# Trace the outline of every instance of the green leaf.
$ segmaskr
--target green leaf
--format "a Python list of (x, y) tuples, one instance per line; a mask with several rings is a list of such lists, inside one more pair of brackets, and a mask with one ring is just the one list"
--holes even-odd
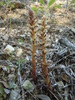
[(6, 6), (6, 4), (3, 5)]
[(52, 7), (55, 9), (58, 8), (61, 8), (61, 4), (58, 4)]
[(34, 11), (37, 11), (39, 9), (36, 7), (32, 7), (33, 12)]
[(38, 15), (38, 8), (36, 7), (32, 7), (33, 12), (34, 10)]
[(48, 8), (49, 7), (56, 1), (54, 0), (50, 0), (48, 4)]
[(43, 4), (44, 6), (44, 0), (39, 0), (40, 4)]
[(2, 6), (4, 5), (2, 0), (0, 3), (1, 7)]
[(43, 7), (41, 6), (39, 6), (39, 9), (43, 11)]
[(15, 8), (14, 3), (13, 5), (12, 3), (11, 8)]
[(7, 5), (10, 5), (10, 0), (8, 0)]
[(71, 4), (75, 3), (75, 0), (72, 0), (71, 3)]

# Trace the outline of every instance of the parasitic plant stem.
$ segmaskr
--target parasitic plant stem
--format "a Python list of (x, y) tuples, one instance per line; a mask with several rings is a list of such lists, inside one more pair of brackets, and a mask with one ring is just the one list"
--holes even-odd
[(47, 63), (45, 58), (46, 54), (45, 49), (46, 37), (45, 39), (46, 35), (45, 31), (46, 29), (46, 19), (47, 18), (43, 17), (41, 25), (41, 30), (40, 28), (41, 32), (39, 37), (40, 39), (41, 43), (40, 47), (41, 46), (42, 55), (41, 53), (42, 58), (42, 62), (41, 67), (42, 65), (43, 72), (45, 79), (45, 81), (49, 88), (52, 90), (52, 86), (50, 82), (50, 80), (48, 76), (48, 72)]
[(35, 66), (36, 68), (35, 59), (35, 33), (36, 35), (35, 28), (36, 20), (35, 20), (33, 12), (29, 6), (28, 5), (29, 17), (29, 27), (31, 31), (30, 30), (32, 41), (32, 75), (35, 85), (36, 83), (36, 73)]

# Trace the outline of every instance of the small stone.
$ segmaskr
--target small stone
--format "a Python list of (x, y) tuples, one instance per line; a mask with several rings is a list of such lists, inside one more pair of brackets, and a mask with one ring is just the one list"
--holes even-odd
[(10, 68), (11, 72), (15, 72), (15, 68), (11, 68), (11, 70)]
[(16, 56), (19, 57), (22, 55), (23, 51), (21, 48), (18, 48), (16, 52)]
[(15, 50), (11, 45), (7, 45), (5, 49), (4, 50), (5, 53), (8, 54), (9, 54)]
[(3, 37), (3, 39), (7, 41), (9, 37), (8, 34), (5, 34)]

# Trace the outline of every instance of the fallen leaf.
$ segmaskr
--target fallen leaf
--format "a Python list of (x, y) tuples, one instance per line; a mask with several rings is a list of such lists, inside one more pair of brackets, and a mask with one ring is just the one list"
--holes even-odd
[(16, 91), (12, 90), (10, 94), (9, 100), (17, 100), (18, 94)]
[(26, 80), (23, 84), (23, 88), (29, 91), (33, 90), (34, 88), (32, 83), (28, 80)]
[(9, 86), (7, 82), (1, 81), (0, 82), (5, 88), (9, 88)]
[(65, 74), (64, 74), (61, 76), (64, 81), (69, 82), (69, 76), (68, 76)]
[(48, 96), (43, 94), (40, 94), (36, 96), (41, 100), (51, 100), (49, 96), (48, 98)]
[[(4, 98), (2, 97), (6, 98), (6, 94), (4, 90), (4, 88), (2, 84), (0, 84), (0, 100), (1, 100), (1, 97)], [(2, 100), (3, 100), (3, 99), (2, 98)]]

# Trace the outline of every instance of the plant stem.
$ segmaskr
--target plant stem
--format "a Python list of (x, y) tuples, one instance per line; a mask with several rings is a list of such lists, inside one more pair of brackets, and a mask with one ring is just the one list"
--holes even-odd
[(46, 38), (45, 40), (46, 32), (45, 34), (46, 24), (46, 19), (45, 16), (42, 20), (41, 28), (41, 32), (40, 39), (42, 44), (41, 44), (42, 58), (42, 66), (43, 72), (45, 79), (46, 83), (51, 90), (52, 90), (52, 86), (50, 82), (50, 80), (48, 76), (47, 61), (46, 63), (45, 54), (46, 56), (45, 48)]
[(29, 6), (28, 5), (29, 15), (29, 22), (30, 26), (29, 26), (31, 31), (32, 43), (32, 74), (35, 85), (36, 83), (36, 73), (35, 66), (36, 68), (35, 59), (35, 32), (36, 34), (35, 29), (35, 20), (33, 12)]

